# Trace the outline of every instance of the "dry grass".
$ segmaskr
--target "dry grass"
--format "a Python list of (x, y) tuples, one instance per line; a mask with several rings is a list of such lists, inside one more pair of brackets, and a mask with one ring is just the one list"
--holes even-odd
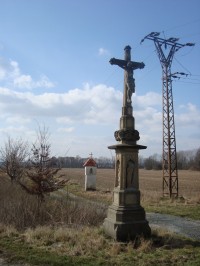
[(80, 256), (91, 255), (95, 253), (104, 246), (105, 243), (108, 247), (108, 243), (98, 228), (90, 227), (85, 226), (85, 227), (72, 228), (66, 227), (58, 227), (60, 228), (53, 227), (49, 227), (46, 226), (42, 227), (38, 227), (34, 230), (30, 229), (26, 230), (24, 234), (24, 238), (26, 242), (30, 244), (35, 246), (46, 247), (48, 246), (48, 250), (55, 251), (61, 254), (65, 253), (71, 256)]
[(8, 226), (12, 226), (20, 230), (23, 230), (27, 228), (34, 228), (38, 226), (56, 226), (66, 224), (71, 226), (86, 225), (98, 225), (102, 223), (105, 217), (106, 213), (105, 208), (96, 207), (95, 203), (91, 204), (89, 202), (85, 203), (77, 200), (73, 201), (66, 197), (66, 196), (61, 199), (56, 197), (57, 196), (51, 197), (47, 196), (45, 201), (41, 205), (38, 210), (38, 200), (36, 196), (27, 194), (20, 186), (15, 183), (11, 184), (10, 180), (3, 176), (1, 176), (0, 191), (0, 223)]
[[(199, 247), (199, 243), (194, 242), (190, 240), (178, 238), (177, 236), (164, 231), (154, 230), (151, 239), (145, 239), (141, 237), (136, 238), (135, 241), (124, 243), (115, 241), (105, 236), (103, 232), (102, 228), (83, 226), (85, 227), (71, 228), (64, 226), (60, 227), (40, 226), (34, 229), (28, 229), (22, 234), (13, 229), (0, 226), (0, 236), (6, 236), (11, 237), (11, 235), (16, 242), (22, 242), (26, 245), (34, 249), (39, 247), (40, 250), (51, 252), (60, 255), (66, 254), (70, 257), (92, 258), (92, 261), (99, 258), (103, 258), (104, 262), (109, 261), (111, 265), (132, 265), (134, 257), (136, 265), (155, 265), (154, 263), (164, 255), (164, 262), (168, 261), (172, 264), (173, 259), (168, 260), (168, 256), (171, 256), (172, 248), (175, 250), (173, 254), (177, 257), (176, 249), (187, 248), (192, 250), (195, 247)], [(146, 261), (145, 257), (146, 255), (149, 262), (153, 259), (152, 264), (142, 264)], [(185, 255), (186, 261), (191, 257)], [(126, 257), (127, 261), (123, 261)], [(141, 264), (137, 264), (140, 260)], [(180, 266), (184, 264), (176, 264)]]
[[(141, 195), (141, 200), (144, 202), (149, 202), (154, 203), (158, 202), (162, 196), (162, 171), (139, 169), (139, 179)], [(183, 197), (187, 203), (200, 203), (200, 193), (199, 195), (200, 187), (200, 171), (181, 170), (177, 173), (179, 173), (179, 196)], [(97, 190), (98, 194), (109, 194), (105, 192), (112, 191), (114, 187), (114, 183), (115, 173), (114, 169), (97, 169)], [(84, 169), (69, 168), (71, 169), (64, 169), (62, 170), (70, 179), (72, 183), (74, 182), (80, 185), (83, 190), (84, 188), (84, 179), (85, 181), (84, 173)], [(111, 199), (111, 195), (106, 196)], [(90, 194), (95, 195), (92, 191)]]
[[(47, 197), (46, 202), (42, 204), (38, 213), (38, 202), (36, 197), (28, 194), (20, 189), (16, 184), (11, 184), (9, 179), (1, 176), (0, 191), (0, 223), (22, 229), (33, 227), (48, 225), (78, 224), (81, 225), (98, 225), (102, 223), (106, 215), (105, 207), (88, 202), (84, 202), (79, 200), (70, 200), (64, 193), (63, 199), (53, 198)], [(87, 192), (84, 191), (84, 169), (64, 169), (62, 170), (70, 181), (70, 185), (78, 195), (88, 198), (95, 201), (97, 200), (109, 203), (112, 201), (112, 193), (114, 181), (114, 169), (97, 169), (97, 191)], [(145, 208), (149, 208), (150, 206), (157, 207), (163, 206), (169, 209), (168, 207), (178, 206), (179, 202), (173, 202), (161, 201), (162, 191), (162, 171), (154, 171), (140, 170), (140, 176), (139, 176), (141, 195), (141, 203)], [(199, 193), (200, 189), (200, 172), (194, 171), (179, 171), (179, 195), (183, 197), (183, 202), (179, 203), (184, 207), (184, 203), (190, 209), (190, 205), (198, 205), (200, 202), (200, 197)], [(160, 211), (156, 209), (146, 209), (149, 211)], [(186, 216), (189, 214), (185, 212), (183, 215)], [(183, 208), (187, 212), (188, 208)], [(199, 213), (199, 209), (195, 212)], [(198, 220), (198, 213), (196, 218)]]
[[(189, 200), (193, 200), (194, 199), (198, 201), (199, 197), (200, 197), (199, 193), (200, 189), (200, 171), (181, 170), (180, 169), (178, 173), (179, 175), (179, 196), (181, 196)], [(160, 197), (162, 194), (162, 171), (158, 171), (152, 170), (151, 171), (145, 170), (140, 170), (140, 188), (142, 193), (158, 194)]]
[[(189, 240), (181, 238), (159, 229), (153, 231), (151, 239), (145, 239), (141, 237), (136, 238), (135, 241), (126, 243), (119, 243), (104, 235), (102, 228), (98, 226), (103, 223), (105, 215), (105, 210), (98, 205), (85, 201), (76, 200), (72, 201), (65, 197), (66, 193), (62, 193), (63, 200), (50, 197), (42, 205), (39, 215), (37, 211), (37, 199), (33, 196), (28, 195), (17, 187), (12, 185), (6, 178), (1, 177), (0, 190), (0, 249), (10, 253), (9, 257), (36, 265), (134, 265), (184, 265), (193, 261), (197, 266), (200, 261), (200, 252), (199, 243)], [(104, 198), (111, 200), (114, 181), (114, 170), (98, 169), (97, 180), (97, 192), (84, 192), (84, 169), (64, 169), (64, 171), (70, 179), (71, 185), (80, 193), (94, 198), (100, 195), (100, 201)], [(140, 186), (143, 201), (153, 204), (160, 200), (162, 179), (161, 178), (161, 171), (150, 171), (140, 170)], [(185, 171), (180, 171), (180, 191), (189, 203), (199, 200), (200, 178), (199, 172)]]

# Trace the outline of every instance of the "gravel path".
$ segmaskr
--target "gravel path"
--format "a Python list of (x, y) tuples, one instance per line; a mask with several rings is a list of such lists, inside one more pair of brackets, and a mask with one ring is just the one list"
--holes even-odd
[(148, 222), (149, 220), (150, 227), (155, 228), (162, 228), (169, 231), (182, 235), (186, 237), (192, 238), (192, 239), (200, 241), (200, 222), (199, 220), (197, 221), (185, 218), (175, 216), (171, 215), (154, 213), (147, 213), (146, 215)]
[[(193, 220), (176, 216), (164, 214), (154, 213), (146, 213), (146, 219), (148, 220), (150, 227), (155, 228), (161, 228), (168, 231), (190, 238), (195, 240), (200, 241), (200, 220)], [(77, 196), (71, 193), (67, 193), (69, 197), (75, 200), (79, 200), (83, 201), (89, 205), (94, 204), (106, 210), (107, 210), (108, 206), (104, 203), (96, 202)], [(66, 197), (67, 192), (63, 190), (60, 190), (61, 194), (56, 195), (56, 197), (60, 197), (63, 198), (64, 194)]]
[[(170, 232), (176, 233), (183, 236), (199, 241), (200, 241), (200, 220), (193, 220), (176, 216), (164, 214), (154, 213), (146, 213), (146, 217), (149, 223), (150, 227), (155, 228), (161, 228)], [(88, 204), (94, 204), (99, 206), (99, 208), (102, 208), (106, 210), (108, 207), (108, 205), (99, 202), (95, 202), (91, 200), (81, 198), (71, 193), (67, 193), (69, 197), (74, 199), (75, 200), (80, 200), (85, 202)], [(62, 190), (59, 190), (62, 192), (60, 196), (63, 197), (63, 194), (66, 195), (66, 191)]]

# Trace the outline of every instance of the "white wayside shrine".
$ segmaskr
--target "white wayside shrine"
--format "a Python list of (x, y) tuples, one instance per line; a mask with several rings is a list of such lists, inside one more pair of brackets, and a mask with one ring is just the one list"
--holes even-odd
[(85, 188), (86, 192), (88, 190), (96, 190), (96, 179), (97, 165), (93, 158), (92, 159), (92, 154), (90, 154), (91, 156), (84, 164), (83, 166), (85, 167)]
[(135, 119), (133, 115), (132, 101), (131, 100), (132, 95), (135, 91), (135, 81), (133, 77), (133, 70), (144, 68), (144, 63), (135, 62), (131, 61), (131, 46), (125, 46), (125, 56), (124, 60), (112, 58), (110, 61), (111, 64), (117, 65), (124, 70), (124, 87), (123, 100), (122, 115), (120, 119), (120, 129), (114, 133), (115, 138), (118, 143), (107, 148), (114, 149), (116, 153), (115, 166), (115, 185), (113, 193), (113, 203), (108, 209), (108, 213), (103, 225), (105, 233), (119, 241), (133, 240), (137, 235), (150, 236), (151, 232), (144, 210), (140, 204), (139, 178), (138, 163), (138, 151), (141, 149), (146, 149), (147, 147), (142, 145), (138, 145), (137, 142), (140, 138), (139, 133), (135, 128)]

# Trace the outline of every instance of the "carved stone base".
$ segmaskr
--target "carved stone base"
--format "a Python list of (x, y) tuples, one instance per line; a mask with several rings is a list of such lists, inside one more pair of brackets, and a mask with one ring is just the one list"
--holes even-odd
[(134, 142), (140, 139), (139, 132), (137, 130), (133, 129), (121, 129), (117, 131), (116, 130), (114, 134), (116, 141), (126, 141), (130, 142), (134, 141)]
[(151, 230), (149, 226), (148, 222), (145, 218), (145, 213), (143, 208), (142, 207), (132, 208), (122, 207), (118, 207), (114, 205), (111, 205), (108, 210), (108, 215), (106, 219), (105, 218), (103, 226), (106, 234), (118, 241), (126, 241), (133, 240), (139, 235), (141, 235), (145, 237), (149, 237), (151, 234)]

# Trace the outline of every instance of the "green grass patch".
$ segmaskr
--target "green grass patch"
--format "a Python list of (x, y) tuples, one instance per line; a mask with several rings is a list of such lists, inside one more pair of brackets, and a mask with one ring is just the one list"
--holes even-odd
[[(178, 266), (191, 265), (200, 265), (200, 243), (195, 241), (158, 231), (153, 233), (152, 237), (148, 239), (139, 238), (132, 242), (124, 243), (117, 242), (105, 236), (102, 229), (84, 227), (80, 229), (74, 228), (48, 228), (46, 227), (32, 230), (30, 235), (30, 230), (22, 233), (9, 234), (1, 233), (0, 244), (0, 249), (7, 258), (8, 262), (28, 263), (31, 265), (40, 265), (44, 266), (49, 265), (55, 266), (80, 265), (129, 265), (134, 265), (138, 266), (147, 265), (174, 265)], [(47, 239), (47, 229), (51, 233)]]
[(69, 182), (65, 188), (65, 191), (73, 194), (79, 197), (81, 197), (90, 200), (102, 203), (109, 205), (112, 203), (112, 192), (110, 191), (97, 190), (93, 191), (85, 191), (83, 187), (79, 184), (74, 182)]
[(168, 203), (166, 202), (164, 203), (161, 202), (157, 204), (152, 204), (150, 205), (146, 203), (143, 203), (143, 207), (144, 207), (146, 212), (152, 212), (164, 214), (168, 214), (183, 217), (185, 217), (196, 220), (200, 220), (200, 206), (199, 204), (193, 205), (189, 205), (178, 203)]
[(79, 257), (75, 256), (74, 257), (65, 255), (66, 254), (58, 254), (55, 252), (50, 251), (43, 249), (45, 248), (38, 247), (34, 247), (28, 244), (21, 239), (16, 237), (15, 238), (11, 237), (4, 237), (0, 239), (0, 248), (4, 255), (7, 259), (5, 260), (8, 262), (17, 263), (27, 263), (35, 265), (43, 265), (41, 266), (50, 265), (54, 266), (79, 265), (93, 265), (92, 262), (91, 258), (86, 258), (78, 256)]

